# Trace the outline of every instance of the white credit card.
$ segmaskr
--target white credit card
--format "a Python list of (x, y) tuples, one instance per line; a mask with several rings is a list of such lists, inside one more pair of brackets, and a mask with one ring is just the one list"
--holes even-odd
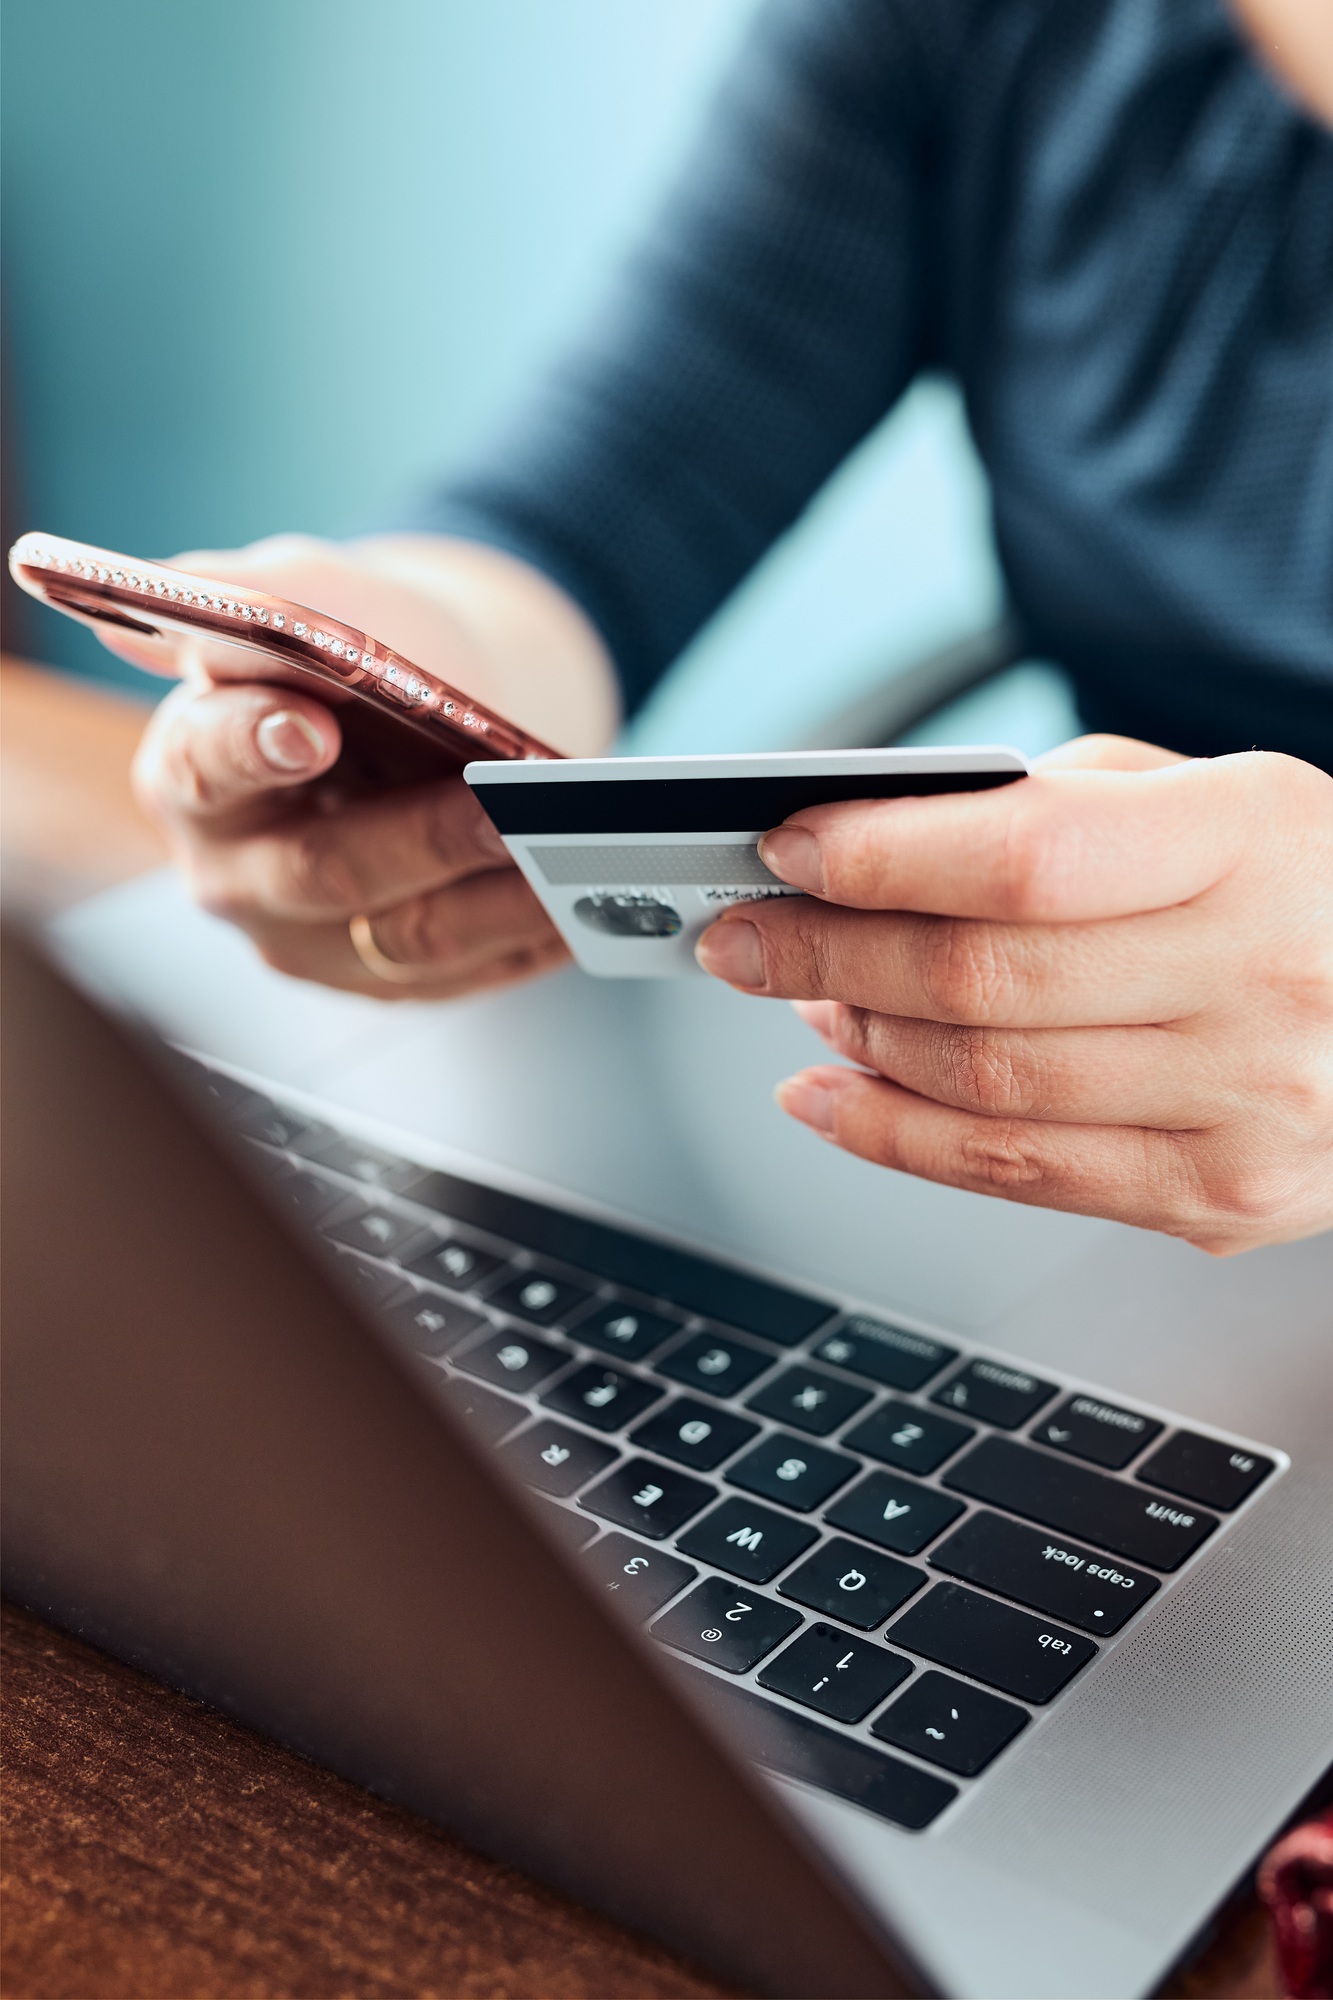
[(694, 945), (704, 930), (728, 905), (797, 892), (771, 875), (758, 854), (758, 838), (803, 808), (832, 802), (987, 789), (1026, 775), (1024, 758), (1008, 748), (873, 749), (723, 756), (472, 762), (463, 773), (582, 969), (603, 977), (667, 976), (695, 971)]

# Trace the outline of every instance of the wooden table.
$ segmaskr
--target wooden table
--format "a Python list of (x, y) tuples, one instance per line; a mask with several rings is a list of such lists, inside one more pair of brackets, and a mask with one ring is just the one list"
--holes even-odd
[[(7, 2000), (288, 2000), (288, 1996), (569, 1996), (698, 1996), (725, 1991), (704, 1974), (193, 1701), (92, 1650), (19, 1608), (5, 1606), (3, 1620), (5, 1793), (0, 1885), (3, 1902), (0, 1971)], [(61, 907), (159, 863), (162, 842), (134, 805), (126, 770), (145, 712), (131, 700), (10, 661), (0, 671), (0, 752), (6, 897), (39, 911)], [(1228, 1905), (1206, 1950), (1164, 1990), (1194, 2000), (1275, 2000), (1280, 1993), (1261, 1910), (1248, 1893)]]

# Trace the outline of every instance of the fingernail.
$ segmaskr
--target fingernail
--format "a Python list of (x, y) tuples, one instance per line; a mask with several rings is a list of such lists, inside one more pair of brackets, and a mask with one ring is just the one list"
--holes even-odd
[(780, 1109), (824, 1136), (832, 1136), (834, 1129), (834, 1091), (825, 1083), (814, 1081), (805, 1076), (799, 1076), (780, 1083), (775, 1093)]
[(765, 865), (783, 880), (793, 886), (814, 893), (824, 893), (824, 871), (821, 851), (816, 837), (805, 828), (784, 826), (765, 834), (759, 843), (759, 853)]
[(762, 987), (765, 979), (762, 945), (757, 928), (746, 920), (719, 921), (703, 934), (696, 947), (696, 959), (705, 971), (729, 983), (747, 987)]
[(286, 775), (310, 771), (322, 764), (325, 746), (319, 732), (306, 717), (296, 712), (283, 710), (270, 713), (261, 720), (256, 729), (256, 743), (261, 756), (270, 767)]

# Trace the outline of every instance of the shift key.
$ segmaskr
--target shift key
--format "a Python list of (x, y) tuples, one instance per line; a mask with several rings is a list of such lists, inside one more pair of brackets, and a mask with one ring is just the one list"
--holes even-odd
[(1190, 1503), (1165, 1499), (1082, 1466), (1049, 1456), (1007, 1439), (988, 1437), (976, 1444), (943, 1479), (947, 1487), (1161, 1571), (1174, 1571), (1218, 1527), (1217, 1517)]

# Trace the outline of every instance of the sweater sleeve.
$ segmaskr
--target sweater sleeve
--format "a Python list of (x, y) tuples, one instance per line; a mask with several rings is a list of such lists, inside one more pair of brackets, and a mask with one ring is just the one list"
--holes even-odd
[(683, 180), (624, 267), (584, 339), (560, 360), (481, 457), (433, 497), (415, 525), (497, 545), (541, 568), (577, 600), (606, 639), (632, 711), (686, 643), (931, 357), (928, 195), (945, 0), (768, 0), (712, 111)]

